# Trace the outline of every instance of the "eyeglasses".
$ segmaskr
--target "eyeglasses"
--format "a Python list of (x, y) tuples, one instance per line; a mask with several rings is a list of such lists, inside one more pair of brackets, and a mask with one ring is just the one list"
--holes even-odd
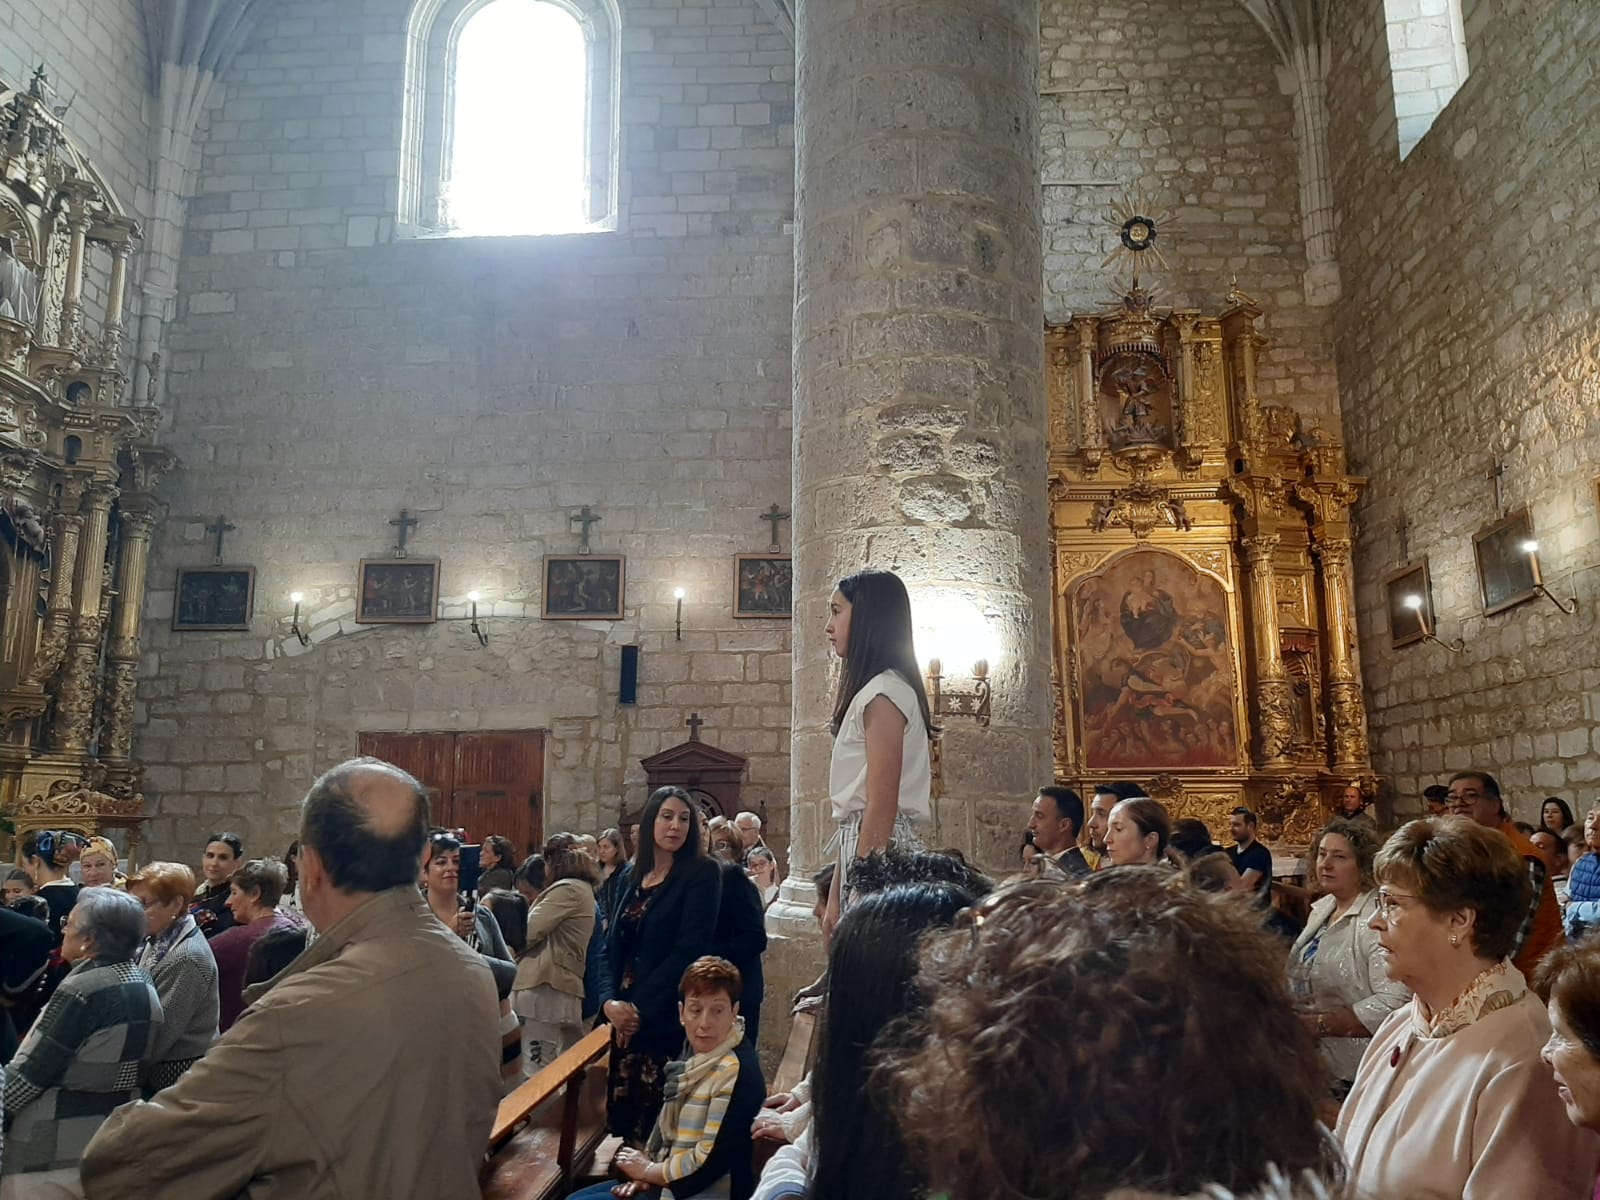
[(1393, 893), (1381, 888), (1377, 894), (1377, 907), (1378, 915), (1386, 921), (1390, 920), (1394, 913), (1403, 913), (1405, 906), (1395, 902), (1401, 900), (1410, 901), (1420, 899), (1415, 895), (1400, 893)]

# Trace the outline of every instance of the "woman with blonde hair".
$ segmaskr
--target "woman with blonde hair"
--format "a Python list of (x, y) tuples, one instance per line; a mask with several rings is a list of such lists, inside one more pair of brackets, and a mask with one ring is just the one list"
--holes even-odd
[(113, 843), (103, 836), (96, 836), (88, 839), (79, 856), (80, 876), (83, 887), (111, 886), (124, 890), (127, 885), (127, 878), (118, 869), (119, 855)]
[(197, 883), (190, 867), (175, 862), (156, 862), (146, 865), (128, 881), (127, 891), (143, 905), (148, 933), (136, 960), (154, 982), (164, 1015), (142, 1065), (142, 1081), (147, 1096), (172, 1084), (197, 1060), (204, 1055), (218, 1035), (219, 1009), (218, 967), (211, 947), (188, 908)]
[(1443, 1195), (1469, 1200), (1503, 1200), (1507, 1197), (1588, 1197), (1600, 1162), (1600, 1143), (1568, 1125), (1541, 1050), (1551, 1031), (1546, 1009), (1509, 958), (1531, 901), (1532, 886), (1519, 852), (1503, 834), (1461, 817), (1415, 819), (1393, 834), (1376, 857), (1377, 903), (1371, 922), (1387, 955), (1389, 977), (1413, 990), (1412, 1001), (1393, 1012), (1375, 1032), (1342, 1110), (1337, 1129), (1357, 1189), (1384, 1196)]

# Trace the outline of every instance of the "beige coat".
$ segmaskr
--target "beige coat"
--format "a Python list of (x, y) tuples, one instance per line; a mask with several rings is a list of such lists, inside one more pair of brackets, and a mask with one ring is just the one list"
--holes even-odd
[(1600, 1159), (1600, 1137), (1570, 1125), (1549, 1068), (1539, 1061), (1539, 1052), (1550, 1031), (1545, 1009), (1535, 994), (1528, 991), (1507, 1007), (1481, 1016), (1475, 1022), (1443, 1038), (1421, 1038), (1413, 1028), (1413, 1002), (1395, 1010), (1375, 1033), (1341, 1113), (1337, 1133), (1351, 1168), (1351, 1181), (1362, 1195), (1416, 1199), (1439, 1197), (1455, 1200), (1590, 1200)]
[(175, 1085), (149, 1101), (122, 1106), (102, 1125), (82, 1160), (82, 1179), (88, 1200), (122, 1200), (136, 1196), (229, 1200), (247, 1191), (250, 1200), (362, 1200), (372, 1197), (478, 1200), (477, 1174), (500, 1097), (500, 1043), (495, 986), (480, 958), (435, 918), (413, 886), (380, 893), (318, 938)]
[(587, 952), (596, 920), (596, 900), (594, 888), (582, 879), (565, 877), (544, 890), (528, 914), (527, 951), (519, 961), (513, 987), (517, 992), (546, 984), (558, 991), (581, 998), (584, 994), (584, 978)]

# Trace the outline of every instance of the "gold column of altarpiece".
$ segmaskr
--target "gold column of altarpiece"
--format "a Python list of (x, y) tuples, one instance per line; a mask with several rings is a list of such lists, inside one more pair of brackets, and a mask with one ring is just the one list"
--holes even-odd
[(130, 856), (136, 849), (144, 804), (131, 751), (133, 690), (149, 540), (156, 510), (152, 490), (174, 461), (150, 442), (159, 416), (153, 407), (130, 403), (124, 336), (128, 263), (140, 231), (65, 134), (54, 95), (41, 68), (27, 88), (0, 92), (0, 613), (0, 810), (19, 839), (32, 829), (63, 828), (89, 833), (126, 828)]
[(1235, 288), (1219, 317), (1192, 310), (1156, 311), (1151, 294), (1135, 285), (1118, 308), (1048, 327), (1050, 476), (1055, 582), (1056, 776), (1085, 793), (1101, 780), (1137, 779), (1178, 816), (1200, 816), (1221, 839), (1233, 808), (1245, 803), (1261, 814), (1263, 840), (1294, 845), (1306, 843), (1352, 781), (1374, 791), (1353, 623), (1350, 514), (1365, 481), (1347, 474), (1343, 448), (1325, 429), (1302, 429), (1293, 409), (1261, 404), (1257, 391), (1260, 308)]

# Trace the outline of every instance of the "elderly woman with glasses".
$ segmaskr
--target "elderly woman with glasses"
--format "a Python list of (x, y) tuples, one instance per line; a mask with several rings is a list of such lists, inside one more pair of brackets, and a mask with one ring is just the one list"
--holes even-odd
[(140, 1071), (163, 1015), (152, 979), (132, 961), (146, 930), (145, 910), (133, 895), (108, 887), (82, 891), (63, 929), (62, 955), (72, 966), (7, 1067), (3, 1095), (5, 1145), (0, 1170), (0, 1197), (26, 1196), (49, 1182), (65, 1185), (69, 1195), (79, 1194), (77, 1166), (90, 1139), (113, 1109), (139, 1097)]
[(138, 955), (138, 965), (152, 977), (165, 1017), (152, 1041), (144, 1065), (143, 1083), (148, 1094), (170, 1086), (196, 1061), (204, 1055), (218, 1035), (219, 1011), (219, 974), (213, 950), (188, 908), (197, 883), (193, 872), (187, 865), (170, 862), (150, 862), (128, 881), (128, 892), (144, 906), (148, 935)]
[(1587, 1197), (1600, 1164), (1600, 1143), (1572, 1128), (1564, 1118), (1550, 1070), (1539, 1058), (1551, 1028), (1544, 1006), (1509, 959), (1533, 889), (1519, 853), (1504, 836), (1469, 819), (1446, 817), (1414, 820), (1395, 832), (1377, 856), (1378, 904), (1371, 923), (1388, 958), (1390, 977), (1413, 990), (1413, 1001), (1392, 1013), (1376, 1031), (1341, 1112), (1337, 1132), (1358, 1191), (1383, 1196), (1439, 1195), (1471, 1200), (1504, 1200), (1508, 1197)]
[(1406, 986), (1389, 978), (1387, 959), (1371, 922), (1379, 904), (1372, 867), (1380, 842), (1372, 823), (1335, 818), (1319, 835), (1312, 863), (1313, 876), (1322, 895), (1311, 907), (1309, 919), (1289, 954), (1289, 985), (1307, 1027), (1318, 1040), (1321, 1057), (1330, 1074), (1335, 1099), (1346, 1095), (1372, 1034), (1386, 1017), (1410, 998)]

